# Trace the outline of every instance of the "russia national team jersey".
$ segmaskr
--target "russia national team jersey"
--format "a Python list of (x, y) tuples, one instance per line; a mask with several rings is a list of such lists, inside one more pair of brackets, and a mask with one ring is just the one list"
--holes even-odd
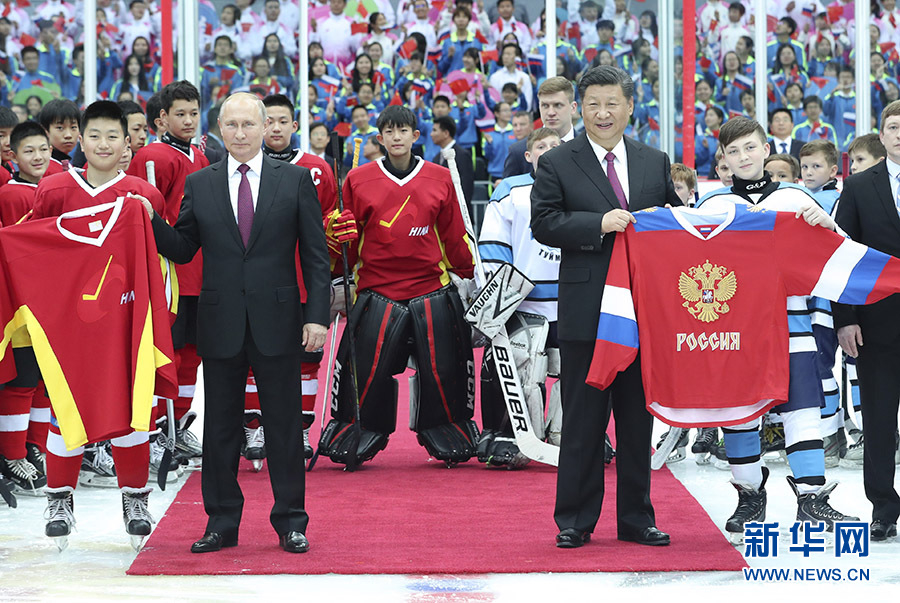
[[(729, 205), (736, 204), (761, 207), (776, 211), (791, 211), (795, 212), (810, 202), (817, 202), (810, 192), (804, 187), (795, 184), (774, 182), (765, 180), (758, 183), (762, 185), (758, 192), (746, 193), (735, 192), (740, 185), (715, 191), (703, 197), (695, 207), (710, 211), (724, 211)], [(816, 301), (804, 296), (794, 296), (787, 299), (788, 322), (790, 334), (790, 353), (815, 353), (818, 349), (813, 335), (812, 324)]]
[(343, 196), (345, 207), (355, 215), (360, 231), (358, 245), (357, 284), (360, 291), (370, 289), (393, 300), (406, 300), (433, 292), (450, 283), (449, 270), (464, 278), (471, 278), (474, 272), (474, 263), (449, 169), (418, 159), (412, 172), (400, 181), (383, 166), (383, 158), (350, 171), (344, 185)]
[[(179, 214), (187, 176), (209, 165), (208, 158), (193, 144), (186, 153), (167, 143), (156, 141), (140, 149), (131, 162), (127, 173), (147, 182), (147, 161), (154, 161), (156, 187), (165, 199), (165, 210), (158, 213), (171, 225), (175, 224)], [(182, 296), (199, 296), (202, 279), (202, 250), (199, 250), (190, 263), (175, 266)]]
[(587, 383), (604, 389), (635, 360), (640, 345), (643, 382), (649, 411), (667, 423), (684, 427), (740, 424), (758, 416), (775, 404), (788, 399), (788, 319), (783, 307), (787, 296), (810, 294), (847, 304), (870, 304), (900, 290), (900, 261), (820, 227), (811, 227), (791, 212), (775, 212), (760, 207), (729, 204), (718, 213), (687, 208), (643, 210), (634, 214), (637, 221), (617, 236), (602, 298), (596, 345)]
[(33, 206), (36, 190), (38, 185), (13, 179), (8, 182), (6, 186), (0, 188), (0, 224), (7, 225), (15, 224), (29, 213)]
[(148, 216), (141, 203), (120, 196), (116, 201), (65, 213), (58, 217), (31, 221), (5, 228), (0, 233), (4, 272), (11, 286), (15, 309), (14, 316), (3, 315), (3, 325), (27, 328), (67, 449), (149, 428), (154, 394), (172, 399), (178, 395), (166, 294)]
[(503, 263), (511, 263), (536, 285), (520, 305), (517, 310), (543, 315), (552, 322), (557, 320), (559, 266), (561, 254), (559, 249), (542, 244), (535, 240), (530, 227), (531, 213), (531, 196), (532, 184), (512, 188), (506, 198), (488, 203), (480, 232), (479, 249), (486, 271), (493, 272)]

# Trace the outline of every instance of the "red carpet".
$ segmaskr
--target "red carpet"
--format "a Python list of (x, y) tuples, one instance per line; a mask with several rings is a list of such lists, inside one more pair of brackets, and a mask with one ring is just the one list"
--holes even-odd
[[(189, 551), (190, 544), (202, 535), (206, 520), (202, 505), (199, 474), (191, 476), (128, 571), (132, 575), (257, 574), (465, 574), (543, 572), (738, 570), (746, 565), (741, 555), (727, 541), (702, 508), (666, 468), (653, 474), (652, 495), (659, 527), (672, 535), (672, 546), (657, 548), (620, 542), (615, 539), (615, 463), (607, 468), (605, 507), (591, 543), (578, 550), (559, 550), (553, 542), (557, 529), (552, 517), (555, 489), (555, 468), (533, 462), (522, 471), (490, 470), (473, 460), (449, 470), (429, 457), (406, 426), (408, 412), (401, 401), (397, 432), (392, 435), (387, 449), (355, 473), (347, 473), (326, 458), (320, 458), (314, 470), (307, 475), (307, 507), (311, 518), (308, 533), (312, 551), (301, 556), (282, 552), (267, 517), (273, 500), (266, 470), (255, 475), (246, 462), (240, 474), (245, 501), (239, 546), (219, 553), (193, 555)], [(402, 387), (400, 401), (407, 399)]]

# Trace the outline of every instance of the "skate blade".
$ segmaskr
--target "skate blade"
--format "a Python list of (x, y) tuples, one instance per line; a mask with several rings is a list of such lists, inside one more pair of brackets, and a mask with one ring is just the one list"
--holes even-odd
[(786, 454), (784, 450), (778, 450), (765, 453), (762, 456), (762, 460), (767, 463), (782, 463), (787, 462), (787, 458)]
[(667, 465), (675, 463), (682, 461), (686, 458), (686, 448), (678, 448), (672, 452), (667, 459), (666, 462)]
[(837, 468), (840, 464), (840, 458), (826, 456), (825, 459), (825, 465), (824, 463), (825, 468)]
[(143, 535), (129, 535), (130, 543), (132, 547), (136, 552), (140, 552), (147, 537)]
[(724, 471), (730, 471), (730, 465), (727, 460), (720, 460), (717, 457), (713, 463), (716, 469)]
[(710, 464), (712, 456), (707, 452), (702, 453), (695, 453), (694, 458), (696, 465), (706, 465)]
[(68, 544), (68, 536), (58, 536), (56, 537), (51, 537), (54, 542), (58, 548), (59, 552), (63, 552), (67, 548)]
[(263, 466), (263, 460), (257, 459), (250, 461), (254, 472), (258, 472), (257, 473), (261, 471)]
[(732, 545), (737, 546), (742, 546), (744, 543), (744, 533), (742, 532), (737, 533), (731, 532), (727, 532), (728, 538)]
[(840, 459), (839, 463), (839, 467), (850, 469), (862, 470), (863, 466), (862, 462), (855, 461), (846, 459)]
[(46, 496), (42, 488), (29, 489), (23, 488), (17, 485), (12, 489), (12, 493), (18, 496), (40, 497), (42, 498)]

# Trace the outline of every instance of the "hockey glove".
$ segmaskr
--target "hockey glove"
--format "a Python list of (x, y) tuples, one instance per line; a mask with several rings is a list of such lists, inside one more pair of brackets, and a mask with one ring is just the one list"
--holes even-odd
[(340, 254), (341, 245), (344, 243), (351, 243), (358, 239), (358, 232), (355, 217), (351, 211), (346, 209), (341, 214), (336, 208), (328, 217), (325, 230), (329, 249), (336, 255)]

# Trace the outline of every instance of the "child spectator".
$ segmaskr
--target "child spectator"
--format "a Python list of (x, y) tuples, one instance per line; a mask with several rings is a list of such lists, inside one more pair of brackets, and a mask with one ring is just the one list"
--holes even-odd
[(800, 166), (796, 158), (788, 154), (775, 154), (767, 157), (764, 163), (764, 170), (770, 174), (772, 182), (784, 182), (793, 184), (797, 183), (800, 176)]
[(885, 159), (886, 153), (885, 148), (877, 134), (866, 134), (858, 137), (850, 144), (847, 151), (850, 161), (850, 173), (855, 174), (864, 171)]
[(691, 207), (695, 202), (696, 198), (697, 179), (695, 171), (684, 164), (680, 163), (673, 163), (670, 168), (670, 172), (674, 187), (676, 193), (686, 207)]

